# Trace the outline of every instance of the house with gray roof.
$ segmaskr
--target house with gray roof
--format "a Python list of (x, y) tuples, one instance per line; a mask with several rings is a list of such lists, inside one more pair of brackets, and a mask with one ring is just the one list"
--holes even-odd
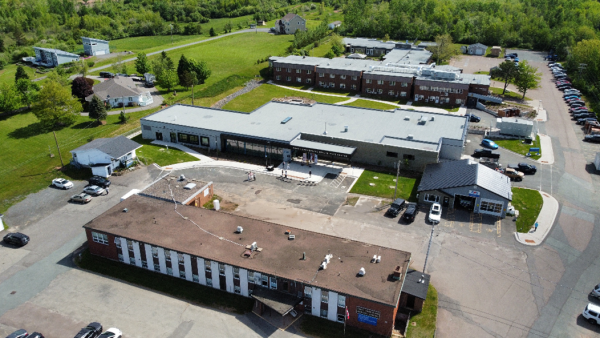
[(274, 29), (276, 33), (281, 34), (294, 34), (298, 30), (306, 31), (306, 20), (298, 15), (293, 13), (289, 13), (282, 18), (276, 21)]
[(105, 40), (96, 39), (94, 38), (82, 37), (82, 41), (84, 48), (84, 53), (87, 55), (92, 56), (110, 54), (109, 42)]
[(471, 44), (471, 45), (460, 47), (464, 54), (465, 53), (471, 55), (480, 55), (482, 56), (486, 54), (487, 46), (480, 43)]
[(71, 163), (79, 168), (91, 168), (93, 175), (107, 177), (111, 175), (115, 169), (122, 167), (126, 168), (132, 165), (136, 157), (136, 150), (143, 146), (123, 136), (119, 136), (112, 138), (99, 138), (94, 140), (71, 151), (72, 157)]
[(501, 173), (469, 159), (454, 161), (450, 161), (431, 164), (426, 167), (417, 190), (419, 194), (419, 203), (440, 203), (443, 207), (453, 209), (465, 209), (472, 212), (501, 217), (505, 217), (509, 202), (512, 200), (511, 182), (509, 177)]
[(56, 49), (38, 47), (34, 47), (35, 59), (30, 61), (35, 65), (38, 65), (46, 67), (55, 67), (61, 64), (72, 62), (79, 61), (79, 55), (71, 53)]
[(93, 94), (84, 99), (90, 103), (94, 95), (97, 96), (108, 105), (113, 107), (136, 106), (145, 106), (153, 103), (153, 97), (147, 89), (136, 84), (131, 77), (125, 77), (117, 76), (93, 86)]

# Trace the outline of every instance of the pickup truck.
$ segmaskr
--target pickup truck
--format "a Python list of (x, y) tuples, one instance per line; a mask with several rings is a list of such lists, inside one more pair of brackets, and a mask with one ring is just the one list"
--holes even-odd
[(481, 157), (490, 158), (500, 158), (500, 153), (493, 151), (489, 149), (476, 149), (473, 154), (472, 156), (476, 158), (483, 158)]
[(537, 170), (536, 166), (534, 165), (529, 164), (525, 163), (519, 163), (517, 164), (510, 164), (506, 167), (512, 169), (516, 171), (519, 171), (525, 174), (535, 174)]
[(523, 180), (524, 175), (522, 172), (514, 170), (515, 169), (510, 168), (506, 168), (505, 170), (504, 168), (503, 174), (509, 177), (510, 179), (518, 182)]

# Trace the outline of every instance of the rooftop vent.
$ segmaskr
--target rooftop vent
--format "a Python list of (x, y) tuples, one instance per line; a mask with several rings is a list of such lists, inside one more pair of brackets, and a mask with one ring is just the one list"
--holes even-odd
[(251, 245), (250, 250), (252, 251), (256, 251), (257, 247), (257, 243), (255, 242), (254, 241)]
[(243, 231), (243, 227), (241, 226), (237, 226), (236, 233), (242, 233)]
[(380, 263), (381, 261), (381, 256), (379, 256), (381, 255), (377, 256), (376, 263)]
[(377, 255), (374, 255), (372, 259), (371, 258), (371, 263), (375, 263), (377, 259)]
[(399, 280), (401, 278), (402, 272), (402, 267), (398, 265), (395, 269), (392, 277), (397, 280)]
[(285, 124), (291, 120), (293, 118), (291, 117), (286, 117), (285, 119), (281, 121), (281, 124)]
[(186, 179), (184, 175), (183, 174), (179, 176), (179, 181), (182, 181)]
[(364, 276), (366, 273), (366, 269), (365, 271), (364, 267), (361, 267), (359, 270), (358, 275), (360, 276)]
[(407, 139), (412, 140), (413, 139), (413, 135), (411, 134), (410, 133), (407, 137)]
[(344, 127), (344, 132), (348, 132), (348, 127), (346, 124)]
[(196, 188), (196, 183), (188, 183), (188, 184), (184, 186), (184, 189), (188, 190), (192, 190), (195, 186)]
[(294, 240), (295, 239), (295, 235), (291, 234), (288, 236), (289, 241), (290, 240)]
[(425, 116), (421, 115), (419, 119), (419, 122), (417, 123), (421, 124), (425, 124), (427, 120), (427, 118)]
[(432, 116), (430, 119), (430, 121), (434, 121), (434, 117)]
[(404, 120), (409, 121), (410, 120), (410, 116), (405, 116)]
[(123, 212), (127, 213), (128, 212), (128, 208), (124, 208), (123, 211)]

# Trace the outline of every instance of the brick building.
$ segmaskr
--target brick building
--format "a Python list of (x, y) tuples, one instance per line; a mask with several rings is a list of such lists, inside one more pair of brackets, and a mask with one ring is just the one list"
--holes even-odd
[(183, 176), (177, 177), (166, 174), (153, 182), (137, 194), (147, 197), (155, 198), (170, 202), (174, 201), (180, 204), (201, 207), (212, 199), (214, 193), (213, 186), (213, 182), (205, 182), (198, 179)]
[[(189, 281), (238, 295), (255, 299), (253, 311), (264, 317), (284, 319), (301, 315), (311, 315), (337, 322), (344, 322), (346, 308), (350, 314), (346, 324), (386, 336), (391, 336), (402, 298), (405, 305), (407, 297), (402, 292), (411, 258), (410, 253), (284, 226), (226, 213), (180, 205), (175, 209), (174, 203), (158, 199), (135, 195), (113, 207), (84, 226), (90, 250), (92, 254)], [(409, 294), (416, 293), (412, 287)]]

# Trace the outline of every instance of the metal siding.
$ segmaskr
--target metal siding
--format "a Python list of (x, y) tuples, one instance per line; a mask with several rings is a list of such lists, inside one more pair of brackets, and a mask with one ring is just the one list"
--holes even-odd
[(120, 238), (121, 244), (121, 248), (122, 252), (123, 260), (125, 263), (130, 264), (129, 257), (129, 253), (127, 245), (127, 242), (125, 238)]
[(331, 291), (329, 291), (328, 308), (328, 314), (327, 318), (332, 321), (336, 322), (337, 320), (337, 309), (338, 297), (338, 293)]
[(218, 289), (220, 289), (220, 282), (219, 275), (218, 262), (212, 261), (211, 262), (211, 268), (212, 282), (213, 288)]
[(144, 244), (146, 256), (147, 264), (148, 269), (154, 271), (154, 260), (152, 252), (152, 248), (151, 245), (147, 244)]
[(249, 296), (248, 291), (248, 274), (246, 269), (240, 268), (239, 270), (240, 278), (240, 282), (241, 294), (246, 297), (248, 297)]
[(165, 274), (167, 273), (165, 256), (164, 253), (164, 248), (160, 247), (158, 247), (158, 255), (160, 270), (161, 273)]
[(191, 281), (193, 281), (193, 274), (192, 270), (191, 259), (190, 255), (186, 254), (184, 254), (184, 263), (186, 280)]
[(198, 273), (199, 279), (199, 283), (203, 285), (206, 285), (206, 275), (205, 268), (204, 266), (205, 262), (203, 258), (197, 258)]
[(133, 241), (134, 257), (136, 266), (141, 267), (142, 267), (141, 253), (140, 250), (139, 242), (135, 241)]
[(179, 277), (179, 266), (178, 255), (176, 251), (171, 250), (170, 252), (171, 260), (171, 265), (173, 276), (178, 277)]
[(226, 291), (232, 293), (234, 293), (233, 271), (233, 267), (230, 265), (225, 265), (225, 273), (226, 287)]
[(319, 317), (320, 317), (321, 295), (321, 289), (313, 287), (312, 296), (312, 315)]

